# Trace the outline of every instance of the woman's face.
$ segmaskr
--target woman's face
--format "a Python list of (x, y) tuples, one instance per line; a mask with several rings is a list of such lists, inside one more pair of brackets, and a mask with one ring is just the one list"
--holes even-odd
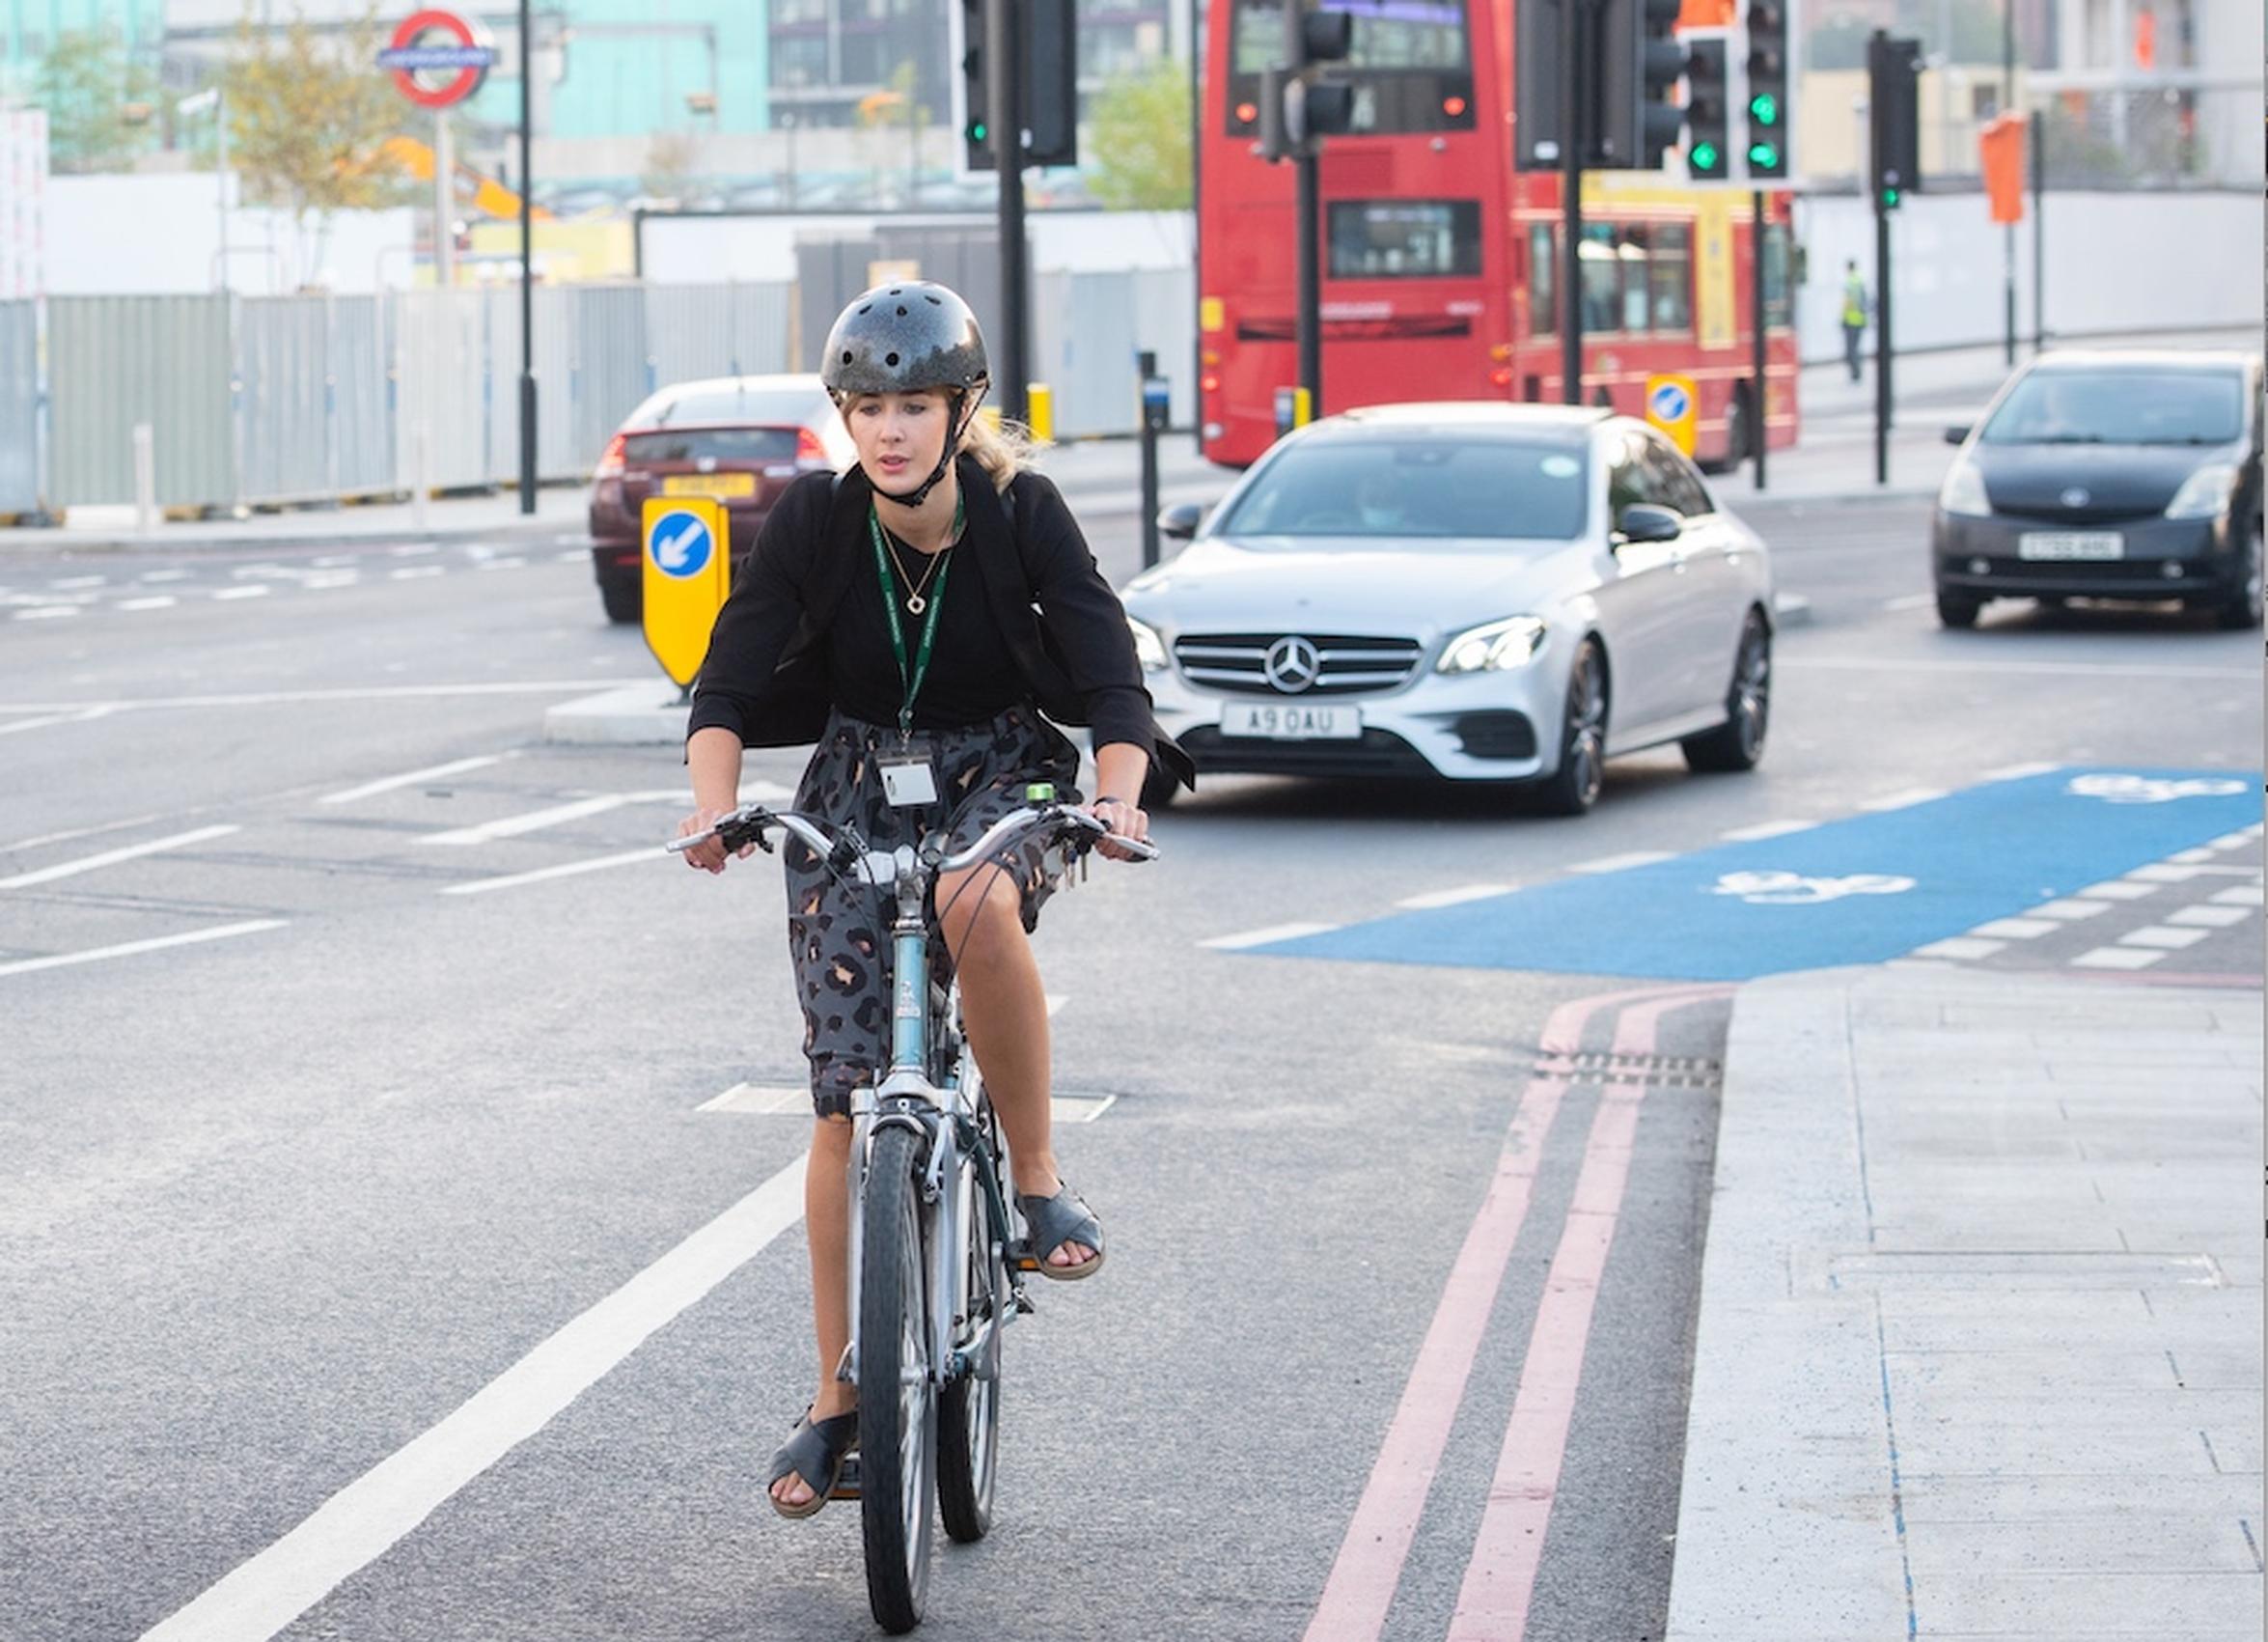
[(949, 430), (949, 404), (943, 391), (929, 390), (907, 394), (892, 393), (857, 396), (849, 401), (844, 413), (861, 463), (871, 483), (886, 492), (907, 490), (927, 478), (940, 460)]

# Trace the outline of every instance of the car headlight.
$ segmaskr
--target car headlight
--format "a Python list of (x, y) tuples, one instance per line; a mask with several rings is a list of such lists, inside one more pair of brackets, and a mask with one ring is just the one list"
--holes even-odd
[(1533, 616), (1516, 616), (1494, 621), (1458, 633), (1448, 642), (1435, 671), (1452, 675), (1515, 669), (1528, 663), (1539, 650), (1547, 630), (1545, 622)]
[(1152, 627), (1141, 621), (1129, 616), (1127, 622), (1133, 637), (1137, 657), (1145, 672), (1159, 672), (1170, 668), (1170, 658), (1160, 634)]
[(2237, 479), (2237, 467), (2228, 463), (2208, 463), (2195, 470), (2182, 485), (2166, 510), (2165, 516), (2171, 518), (2204, 518), (2217, 516), (2226, 510)]
[(1944, 481), (1938, 499), (1940, 509), (1949, 514), (1976, 516), (1988, 516), (1994, 512), (1980, 471), (1975, 462), (1965, 458), (1957, 459)]

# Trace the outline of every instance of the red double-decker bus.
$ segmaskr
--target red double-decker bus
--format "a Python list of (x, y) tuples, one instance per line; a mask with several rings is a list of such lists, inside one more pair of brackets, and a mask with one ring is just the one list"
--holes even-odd
[[(1323, 409), (1428, 399), (1561, 402), (1561, 179), (1514, 170), (1512, 0), (1322, 0), (1353, 15), (1351, 54), (1332, 74), (1355, 85), (1353, 132), (1326, 140), (1320, 167)], [(1748, 193), (1680, 187), (1663, 174), (1594, 174), (1587, 178), (1580, 260), (1584, 398), (1641, 415), (1646, 376), (1668, 371), (1692, 376), (1698, 388), (1697, 459), (1715, 466), (1748, 454), (1760, 426), (1774, 448), (1797, 437), (1796, 358), (1788, 281), (1787, 195), (1769, 196), (1760, 256)], [(1218, 0), (1207, 30), (1198, 250), (1203, 449), (1211, 459), (1237, 466), (1254, 460), (1277, 436), (1277, 391), (1296, 382), (1293, 170), (1258, 157), (1260, 72), (1282, 53), (1283, 20), (1277, 0)], [(1765, 285), (1768, 391), (1757, 406), (1752, 381), (1753, 291), (1759, 269)]]

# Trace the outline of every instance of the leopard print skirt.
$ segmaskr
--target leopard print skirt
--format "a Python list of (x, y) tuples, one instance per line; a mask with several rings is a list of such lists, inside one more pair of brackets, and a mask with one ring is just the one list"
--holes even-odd
[[(1030, 706), (1018, 706), (979, 726), (923, 733), (933, 749), (939, 802), (904, 810), (888, 804), (877, 762), (898, 747), (898, 732), (833, 712), (799, 785), (793, 807), (839, 831), (854, 825), (870, 849), (893, 849), (942, 825), (949, 835), (948, 851), (964, 848), (1001, 818), (1023, 805), (1028, 783), (1054, 782), (1060, 800), (1078, 803), (1079, 754), (1067, 738)], [(890, 1054), (893, 953), (889, 937), (893, 908), (882, 893), (836, 879), (810, 849), (790, 838), (783, 846), (791, 961), (805, 1024), (804, 1043), (816, 1112), (821, 1117), (848, 1115), (853, 1089), (875, 1082)], [(1061, 861), (1037, 841), (1027, 841), (1001, 859), (1021, 897), (1021, 919), (1029, 932), (1060, 879)], [(952, 970), (931, 908), (931, 971), (942, 981)]]

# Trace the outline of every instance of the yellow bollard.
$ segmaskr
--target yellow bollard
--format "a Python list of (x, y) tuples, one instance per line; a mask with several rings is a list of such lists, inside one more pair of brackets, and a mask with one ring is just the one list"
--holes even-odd
[(980, 407), (978, 416), (989, 429), (996, 432), (1000, 430), (1003, 420), (1001, 408), (996, 404), (986, 404)]
[(1043, 444), (1052, 442), (1053, 425), (1052, 390), (1046, 383), (1032, 383), (1028, 389), (1029, 432), (1035, 441)]

